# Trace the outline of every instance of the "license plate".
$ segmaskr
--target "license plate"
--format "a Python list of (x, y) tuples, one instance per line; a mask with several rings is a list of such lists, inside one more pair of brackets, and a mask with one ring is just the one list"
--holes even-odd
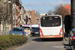
[(38, 34), (38, 32), (35, 32), (35, 34)]

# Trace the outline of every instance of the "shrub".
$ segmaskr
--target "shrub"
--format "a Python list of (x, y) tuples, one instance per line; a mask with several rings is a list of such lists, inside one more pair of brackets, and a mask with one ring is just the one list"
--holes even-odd
[(23, 35), (7, 35), (5, 36), (0, 36), (0, 50), (3, 50), (12, 46), (18, 45), (26, 42), (27, 41), (27, 37), (26, 37)]

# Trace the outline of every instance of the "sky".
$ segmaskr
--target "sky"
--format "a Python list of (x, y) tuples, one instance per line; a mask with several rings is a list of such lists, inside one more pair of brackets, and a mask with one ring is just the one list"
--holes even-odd
[(70, 4), (70, 0), (21, 0), (22, 3), (26, 11), (31, 10), (31, 11), (34, 10), (40, 13), (40, 14), (44, 14), (48, 13), (49, 10), (54, 11), (55, 7), (59, 6), (61, 4)]

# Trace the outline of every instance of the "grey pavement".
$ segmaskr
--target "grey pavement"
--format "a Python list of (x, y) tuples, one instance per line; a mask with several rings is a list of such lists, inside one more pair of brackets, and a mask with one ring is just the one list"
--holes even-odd
[[(64, 50), (64, 48), (61, 41), (56, 41), (58, 42), (50, 41), (52, 42), (49, 41), (47, 42), (32, 42), (23, 46), (20, 47), (15, 49), (16, 50)], [(60, 47), (61, 47), (61, 48), (60, 49)]]
[(67, 49), (66, 45), (67, 46), (69, 46), (68, 43), (68, 38), (67, 37), (63, 39), (65, 40), (57, 39), (48, 39), (44, 41), (41, 40), (40, 37), (28, 37), (28, 42), (30, 42), (22, 46), (15, 48), (15, 50), (70, 50), (72, 49)]

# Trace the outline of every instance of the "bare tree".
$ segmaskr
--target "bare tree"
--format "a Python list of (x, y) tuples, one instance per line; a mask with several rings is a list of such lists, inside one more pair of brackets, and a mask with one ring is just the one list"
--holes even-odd
[(62, 15), (63, 19), (66, 17), (64, 16), (69, 14), (69, 11), (62, 6), (60, 4), (59, 8), (58, 5), (55, 9), (54, 14), (57, 14)]
[(49, 10), (48, 13), (50, 16), (52, 14), (52, 10)]
[(2, 9), (2, 6), (3, 8), (1, 0), (0, 1), (0, 34), (1, 32), (1, 22), (3, 13), (2, 15), (3, 12)]
[(1, 0), (0, 1), (0, 19), (1, 21), (3, 11), (2, 10), (2, 5)]
[(9, 18), (8, 9), (8, 0), (5, 1), (7, 2), (5, 2), (2, 0), (1, 1), (1, 7), (0, 12), (2, 16), (0, 16), (0, 19), (2, 19), (3, 25), (3, 35), (5, 35), (6, 25), (6, 23), (9, 23), (7, 22)]

